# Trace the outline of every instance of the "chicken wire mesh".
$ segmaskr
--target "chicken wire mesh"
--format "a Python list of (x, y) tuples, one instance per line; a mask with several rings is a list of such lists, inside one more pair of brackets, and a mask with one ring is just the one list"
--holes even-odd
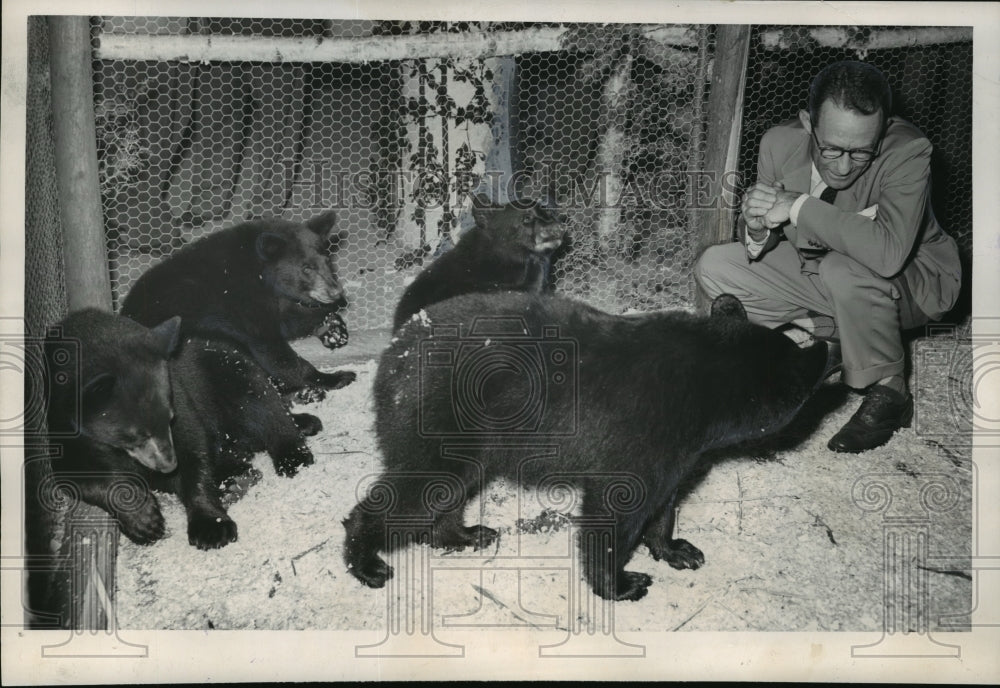
[(692, 305), (695, 298), (691, 270), (699, 243), (692, 226), (691, 172), (703, 168), (705, 103), (712, 46), (710, 27), (682, 28), (668, 40), (652, 38), (647, 28), (627, 25), (574, 27), (567, 38), (576, 51), (518, 56), (518, 74), (515, 165), (543, 191), (548, 184), (570, 219), (571, 246), (555, 265), (556, 288), (611, 311), (641, 310)]
[(49, 44), (47, 27), (43, 18), (30, 18), (28, 26), (28, 94), (27, 111), (38, 115), (27, 118), (25, 136), (26, 169), (25, 202), (25, 274), (30, 277), (46, 277), (25, 279), (25, 333), (41, 338), (67, 311), (61, 226), (55, 170), (48, 60)]
[[(642, 26), (569, 26), (556, 47), (503, 58), (376, 60), (363, 63), (201, 62), (103, 59), (95, 61), (95, 109), (109, 258), (116, 306), (142, 272), (173, 250), (216, 229), (267, 215), (300, 220), (329, 207), (338, 209), (337, 267), (348, 294), (347, 322), (354, 328), (385, 327), (405, 285), (433, 255), (447, 248), (469, 224), (469, 190), (493, 188), (482, 173), (500, 159), (503, 178), (491, 194), (497, 202), (528, 195), (563, 207), (572, 241), (553, 272), (557, 288), (615, 311), (690, 304), (694, 294), (690, 271), (697, 243), (687, 228), (685, 171), (696, 164), (701, 150), (709, 29), (676, 29), (672, 46), (649, 37)], [(391, 39), (423, 34), (509, 31), (527, 28), (520, 24), (488, 24), (104, 17), (93, 19), (94, 47), (109, 35), (224, 35)], [(661, 186), (655, 208), (645, 195), (656, 183)]]
[[(557, 288), (613, 311), (689, 305), (695, 293), (690, 271), (698, 241), (691, 231), (690, 172), (704, 168), (705, 112), (714, 46), (712, 27), (682, 27), (666, 41), (651, 37), (646, 26), (570, 26), (560, 47), (507, 57), (450, 62), (438, 59), (383, 60), (364, 63), (197, 62), (133, 60), (95, 60), (95, 114), (108, 251), (116, 306), (147, 267), (194, 239), (247, 218), (275, 215), (297, 220), (336, 206), (346, 238), (339, 246), (338, 266), (350, 295), (349, 323), (354, 327), (385, 327), (405, 282), (468, 223), (457, 200), (421, 210), (415, 184), (393, 194), (393, 174), (414, 169), (452, 176), (450, 192), (475, 187), (477, 171), (506, 144), (512, 170), (524, 173), (512, 192), (549, 196), (568, 213), (573, 244), (556, 265)], [(808, 80), (826, 63), (846, 57), (869, 60), (888, 74), (897, 98), (897, 111), (924, 131), (935, 146), (933, 196), (936, 214), (969, 260), (971, 252), (971, 39), (946, 44), (866, 51), (822, 47), (812, 37), (813, 27), (756, 27), (750, 44), (739, 169), (744, 182), (752, 182), (759, 139), (765, 130), (803, 107)], [(65, 292), (48, 115), (29, 119), (25, 285), (27, 330), (37, 335), (65, 312)], [(94, 18), (94, 47), (104, 35), (223, 35), (349, 38), (524, 29), (523, 25), (411, 25), (362, 21)], [(44, 36), (30, 39), (30, 69), (39, 69), (45, 57)], [(44, 103), (46, 79), (34, 74), (28, 99)], [(621, 195), (615, 208), (602, 207), (610, 195)], [(35, 105), (28, 112), (49, 113), (48, 105)], [(779, 33), (778, 49), (763, 36)], [(345, 187), (361, 177), (363, 189)]]
[[(93, 19), (95, 49), (107, 35), (226, 36), (404, 39), (429, 33), (464, 35), (549, 27), (560, 31), (559, 43), (501, 58), (375, 59), (355, 62), (95, 60), (95, 110), (111, 279), (117, 306), (141, 272), (182, 245), (220, 228), (265, 215), (301, 220), (330, 207), (338, 209), (337, 267), (348, 294), (347, 322), (353, 328), (384, 328), (405, 285), (433, 257), (449, 247), (469, 225), (469, 191), (489, 189), (495, 200), (528, 195), (560, 206), (568, 218), (569, 244), (559, 253), (553, 275), (556, 289), (616, 312), (693, 305), (696, 293), (691, 270), (699, 243), (694, 231), (693, 175), (704, 168), (706, 106), (714, 51), (714, 28), (706, 26), (583, 25), (106, 17)], [(895, 89), (899, 113), (921, 127), (935, 146), (933, 200), (938, 217), (969, 257), (971, 253), (971, 34), (968, 42), (866, 51), (822, 47), (812, 38), (815, 27), (763, 27), (751, 33), (739, 166), (740, 180), (752, 184), (759, 140), (765, 130), (803, 107), (810, 77), (831, 60), (861, 57), (884, 69)]]
[[(24, 347), (17, 346), (17, 328), (11, 319), (4, 319), (3, 341), (0, 345), (0, 360), (5, 370), (20, 370), (24, 377), (24, 410), (20, 416), (6, 417), (0, 425), (4, 434), (22, 431), (25, 445), (23, 473), (24, 507), (24, 553), (34, 560), (47, 562), (63, 533), (62, 514), (46, 508), (38, 488), (52, 474), (48, 457), (45, 386), (40, 343), (48, 330), (67, 313), (67, 301), (63, 262), (63, 248), (58, 189), (55, 173), (55, 144), (53, 140), (49, 73), (49, 33), (44, 17), (30, 17), (28, 23), (28, 71), (26, 111), (32, 115), (27, 118), (25, 134), (26, 174), (25, 194), (24, 295)], [(38, 628), (54, 626), (52, 613), (58, 610), (58, 594), (52, 590), (64, 581), (52, 575), (51, 565), (28, 566), (24, 625)]]
[[(816, 73), (830, 62), (847, 59), (864, 61), (879, 68), (886, 76), (892, 88), (895, 114), (911, 122), (925, 134), (933, 145), (932, 166), (932, 204), (937, 219), (958, 244), (966, 272), (965, 284), (971, 284), (968, 271), (971, 266), (972, 234), (972, 30), (968, 28), (965, 40), (926, 45), (876, 49), (872, 48), (825, 47), (816, 39), (832, 27), (756, 26), (750, 48), (744, 98), (743, 130), (740, 153), (740, 173), (745, 183), (753, 184), (760, 140), (765, 131), (776, 123), (795, 117), (800, 109), (805, 109), (809, 84)], [(864, 45), (870, 36), (882, 30), (898, 28), (870, 26), (844, 30), (845, 37)]]

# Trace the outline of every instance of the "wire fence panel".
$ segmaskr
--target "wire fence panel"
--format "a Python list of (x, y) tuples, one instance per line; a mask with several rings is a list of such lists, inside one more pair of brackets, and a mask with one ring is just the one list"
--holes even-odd
[(65, 592), (65, 578), (52, 571), (51, 560), (64, 534), (63, 512), (46, 508), (39, 488), (51, 475), (51, 465), (47, 457), (46, 384), (41, 344), (49, 329), (65, 316), (68, 308), (64, 272), (63, 243), (55, 160), (55, 144), (52, 133), (51, 94), (49, 75), (49, 31), (44, 17), (31, 17), (28, 22), (28, 70), (26, 146), (25, 223), (24, 344), (19, 353), (15, 343), (18, 337), (18, 323), (5, 318), (0, 354), (5, 368), (20, 367), (24, 377), (24, 410), (20, 417), (5, 418), (2, 426), (4, 434), (21, 431), (26, 446), (23, 470), (25, 544), (24, 553), (44, 563), (30, 570), (27, 583), (25, 625), (33, 628), (58, 627), (58, 613), (66, 610), (59, 592)]
[[(204, 40), (197, 48), (221, 51), (221, 37), (283, 38), (286, 52), (257, 50), (265, 59), (151, 60), (138, 55), (96, 60), (95, 103), (108, 247), (116, 305), (143, 270), (189, 241), (244, 220), (268, 216), (301, 219), (335, 207), (342, 233), (335, 258), (351, 304), (344, 317), (352, 328), (384, 328), (404, 287), (427, 262), (452, 245), (470, 225), (470, 193), (486, 192), (497, 202), (528, 196), (559, 206), (568, 217), (569, 244), (558, 254), (553, 276), (556, 289), (613, 312), (692, 306), (696, 298), (692, 270), (699, 244), (694, 228), (700, 174), (724, 172), (705, 170), (707, 106), (714, 58), (713, 26), (405, 22), (104, 17), (93, 20), (95, 50), (115, 38)], [(864, 59), (884, 69), (895, 89), (899, 113), (922, 129), (934, 145), (934, 207), (942, 223), (969, 257), (971, 253), (971, 40), (939, 44), (865, 49), (824, 46), (823, 27), (754, 27), (748, 64), (738, 176), (742, 184), (752, 183), (759, 139), (765, 130), (804, 107), (809, 80), (825, 63), (846, 57)], [(299, 57), (344, 39), (356, 41), (358, 54), (323, 62)], [(878, 28), (847, 32), (855, 44), (871, 44)], [(471, 39), (489, 36), (493, 52)]]
[(557, 199), (571, 217), (572, 248), (556, 264), (557, 288), (612, 311), (639, 310), (691, 305), (695, 297), (691, 271), (698, 243), (690, 224), (692, 175), (703, 166), (707, 66), (711, 58), (710, 28), (684, 27), (685, 34), (669, 46), (649, 37), (646, 27), (625, 25), (612, 26), (575, 26), (569, 38), (577, 51), (518, 56), (517, 163), (542, 192), (553, 183)]
[(401, 40), (423, 36), (500, 32), (529, 35), (528, 29), (557, 31), (560, 40), (514, 56), (441, 57), (356, 63), (227, 61), (200, 62), (105, 59), (96, 61), (95, 102), (108, 247), (116, 305), (135, 279), (163, 256), (212, 231), (249, 219), (272, 215), (298, 220), (332, 207), (338, 210), (338, 227), (346, 235), (337, 248), (337, 264), (351, 302), (346, 317), (354, 328), (386, 327), (394, 305), (409, 279), (469, 227), (469, 193), (486, 190), (498, 202), (528, 196), (560, 205), (566, 213), (571, 240), (554, 273), (556, 288), (615, 311), (692, 304), (691, 268), (697, 243), (687, 228), (687, 176), (702, 150), (710, 29), (679, 27), (666, 42), (647, 27), (357, 22), (106, 17), (94, 19), (94, 46), (114, 36), (271, 36)]

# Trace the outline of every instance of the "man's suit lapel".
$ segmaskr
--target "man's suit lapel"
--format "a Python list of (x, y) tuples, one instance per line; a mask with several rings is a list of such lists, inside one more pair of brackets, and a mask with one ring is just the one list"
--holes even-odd
[(778, 180), (783, 182), (786, 190), (809, 193), (811, 188), (811, 174), (812, 166), (809, 154), (808, 136), (797, 135), (794, 140), (789, 142), (789, 148), (787, 156), (781, 165), (781, 176)]
[[(785, 190), (803, 193), (809, 193), (811, 188), (811, 177), (812, 165), (808, 149), (808, 137), (796, 136), (794, 140), (790, 141), (787, 157), (781, 165), (779, 181), (783, 182)], [(797, 237), (796, 227), (786, 223), (784, 230), (785, 237), (794, 244)]]
[(857, 212), (862, 211), (870, 205), (869, 200), (872, 196), (872, 191), (880, 171), (880, 167), (884, 162), (884, 158), (876, 158), (873, 164), (846, 190), (838, 193), (835, 206), (842, 210)]

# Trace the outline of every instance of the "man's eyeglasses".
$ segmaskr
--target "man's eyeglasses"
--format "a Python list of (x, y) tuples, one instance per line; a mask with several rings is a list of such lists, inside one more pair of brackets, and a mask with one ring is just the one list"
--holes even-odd
[(854, 149), (846, 150), (841, 148), (828, 146), (823, 146), (816, 136), (813, 128), (810, 133), (819, 149), (821, 158), (828, 160), (836, 160), (842, 157), (846, 152), (852, 161), (863, 163), (868, 162), (878, 155), (879, 150), (880, 140), (874, 149)]

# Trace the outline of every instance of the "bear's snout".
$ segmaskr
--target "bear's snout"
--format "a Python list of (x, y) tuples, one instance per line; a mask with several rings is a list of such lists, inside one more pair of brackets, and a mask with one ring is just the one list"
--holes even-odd
[(541, 253), (556, 250), (563, 242), (565, 237), (565, 233), (559, 226), (543, 226), (536, 232), (535, 239), (535, 251)]
[(319, 282), (308, 293), (313, 300), (319, 303), (326, 305), (333, 304), (343, 299), (344, 295), (344, 290), (335, 280), (332, 284)]
[(165, 439), (150, 438), (135, 447), (128, 449), (127, 453), (138, 462), (151, 470), (163, 473), (169, 473), (177, 469), (177, 460), (172, 441), (172, 437), (168, 435)]

